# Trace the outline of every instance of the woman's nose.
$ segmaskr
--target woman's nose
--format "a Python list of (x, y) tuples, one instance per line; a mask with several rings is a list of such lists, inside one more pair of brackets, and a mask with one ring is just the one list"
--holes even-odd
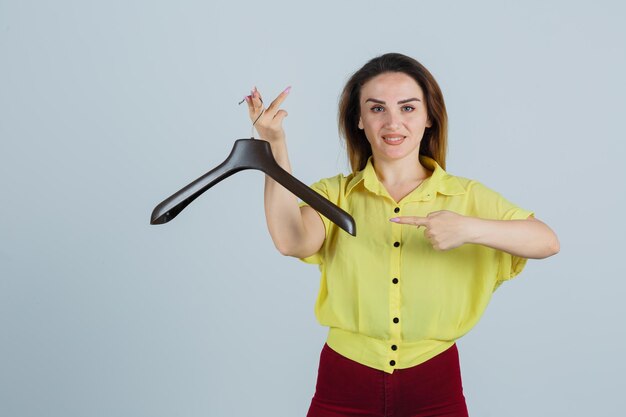
[(394, 129), (394, 130), (399, 128), (401, 124), (400, 119), (400, 115), (395, 112), (388, 112), (386, 116), (387, 116), (385, 122), (386, 127), (390, 129)]

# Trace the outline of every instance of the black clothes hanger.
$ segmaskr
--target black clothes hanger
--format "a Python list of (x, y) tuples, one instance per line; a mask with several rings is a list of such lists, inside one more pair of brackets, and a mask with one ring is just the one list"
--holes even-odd
[(185, 207), (207, 190), (224, 179), (240, 171), (248, 169), (260, 170), (271, 177), (309, 205), (351, 235), (356, 236), (356, 225), (354, 219), (346, 212), (329, 201), (294, 177), (278, 165), (273, 156), (269, 142), (257, 139), (238, 139), (235, 143), (229, 156), (221, 164), (175, 193), (155, 207), (151, 216), (151, 224), (162, 224), (168, 222), (178, 215)]

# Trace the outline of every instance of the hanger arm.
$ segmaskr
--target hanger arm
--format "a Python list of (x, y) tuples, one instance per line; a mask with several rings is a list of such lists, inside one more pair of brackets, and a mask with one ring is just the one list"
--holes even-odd
[(232, 151), (230, 156), (222, 163), (210, 171), (184, 187), (157, 205), (153, 210), (150, 223), (154, 225), (166, 223), (174, 218), (193, 201), (210, 188), (217, 183), (243, 169), (233, 166), (231, 159)]

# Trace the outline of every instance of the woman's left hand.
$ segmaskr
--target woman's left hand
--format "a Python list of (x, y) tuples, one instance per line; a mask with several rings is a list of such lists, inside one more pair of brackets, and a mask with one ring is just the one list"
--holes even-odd
[(407, 216), (403, 216), (390, 219), (392, 222), (425, 228), (424, 235), (431, 243), (435, 250), (446, 251), (460, 246), (469, 241), (471, 217), (464, 216), (447, 210), (443, 210), (430, 213), (427, 217)]

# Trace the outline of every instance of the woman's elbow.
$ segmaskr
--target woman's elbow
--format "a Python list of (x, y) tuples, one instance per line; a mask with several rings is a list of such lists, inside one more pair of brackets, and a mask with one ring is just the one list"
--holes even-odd
[(281, 255), (286, 256), (290, 256), (295, 257), (295, 251), (292, 245), (287, 245), (280, 242), (274, 242), (276, 248)]
[(552, 256), (558, 254), (560, 251), (560, 243), (557, 236), (555, 235), (554, 235), (551, 243), (549, 249), (550, 247), (550, 254), (547, 256)]
[(538, 259), (543, 259), (557, 254), (560, 250), (560, 242), (555, 232), (545, 223), (531, 216), (528, 220), (537, 227), (537, 232), (535, 236), (536, 241), (541, 242), (537, 248), (539, 252), (535, 258)]
[(535, 259), (544, 259), (550, 257), (559, 253), (560, 249), (560, 243), (557, 236), (551, 232), (551, 236), (548, 238), (543, 246), (541, 251)]
[(307, 253), (305, 249), (300, 245), (290, 244), (286, 244), (283, 242), (274, 242), (276, 248), (281, 255), (286, 256), (297, 258), (305, 258), (313, 254), (311, 253)]

